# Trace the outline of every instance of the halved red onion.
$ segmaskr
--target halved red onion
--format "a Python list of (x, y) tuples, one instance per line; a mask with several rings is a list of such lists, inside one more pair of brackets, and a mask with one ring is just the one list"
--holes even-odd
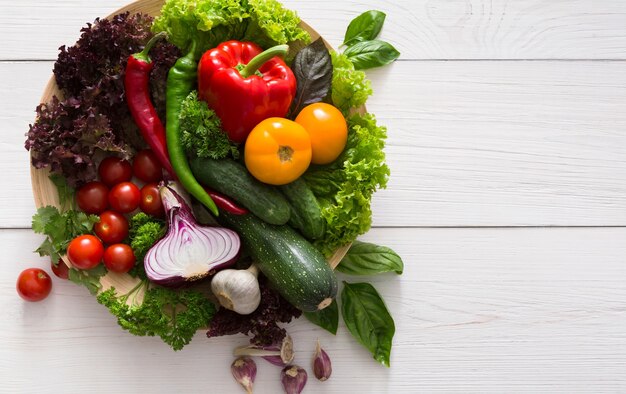
[(155, 283), (168, 286), (176, 286), (186, 282), (201, 279), (218, 270), (232, 265), (236, 260), (240, 252), (241, 244), (238, 234), (232, 230), (220, 227), (209, 227), (198, 224), (185, 200), (171, 186), (164, 186), (160, 188), (160, 193), (166, 213), (168, 224), (168, 230), (165, 236), (152, 247), (145, 256), (144, 263), (145, 271), (148, 278)]

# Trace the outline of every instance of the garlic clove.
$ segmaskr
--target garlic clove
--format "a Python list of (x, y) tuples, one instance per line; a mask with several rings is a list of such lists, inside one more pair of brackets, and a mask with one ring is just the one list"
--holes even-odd
[(240, 357), (233, 362), (231, 366), (231, 372), (233, 376), (238, 383), (242, 385), (248, 394), (251, 394), (253, 391), (253, 384), (255, 380), (257, 371), (256, 363), (251, 358), (247, 357)]
[(283, 386), (284, 390), (286, 394), (300, 394), (304, 388), (306, 384), (307, 380), (307, 372), (302, 368), (296, 365), (292, 365), (284, 368), (281, 372), (281, 382)]
[(332, 368), (331, 361), (328, 355), (320, 346), (319, 340), (318, 339), (316, 350), (313, 361), (313, 371), (316, 378), (321, 381), (325, 381), (331, 376), (332, 372)]
[(277, 366), (284, 366), (288, 364), (293, 360), (294, 356), (293, 343), (292, 338), (287, 334), (280, 345), (276, 344), (269, 346), (260, 346), (250, 345), (237, 347), (234, 351), (234, 356), (258, 356)]

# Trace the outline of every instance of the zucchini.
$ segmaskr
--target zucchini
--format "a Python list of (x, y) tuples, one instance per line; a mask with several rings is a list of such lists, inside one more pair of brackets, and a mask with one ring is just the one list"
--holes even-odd
[(291, 211), (289, 204), (282, 194), (272, 187), (257, 180), (250, 174), (242, 164), (229, 159), (216, 160), (207, 158), (191, 158), (190, 163), (191, 170), (198, 181), (202, 184), (230, 197), (263, 220), (271, 224), (281, 225), (287, 223), (290, 217)]
[(218, 221), (224, 226), (235, 230), (241, 238), (243, 244), (261, 271), (268, 279), (273, 286), (286, 300), (299, 309), (306, 311), (313, 311), (320, 310), (330, 305), (337, 292), (337, 280), (334, 272), (328, 264), (323, 255), (298, 233), (289, 226), (276, 226), (268, 224), (250, 214), (242, 215), (233, 215), (220, 210)]
[(320, 207), (313, 193), (306, 183), (302, 178), (298, 178), (294, 182), (278, 187), (286, 198), (292, 209), (289, 224), (300, 231), (307, 239), (316, 239), (323, 236), (325, 228), (325, 224)]

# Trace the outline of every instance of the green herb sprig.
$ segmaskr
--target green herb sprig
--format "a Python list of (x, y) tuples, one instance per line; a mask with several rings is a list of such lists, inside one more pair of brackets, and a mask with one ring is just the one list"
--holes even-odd
[(344, 53), (352, 62), (356, 70), (363, 70), (382, 66), (390, 63), (396, 60), (400, 56), (400, 52), (388, 42), (376, 39), (382, 29), (386, 17), (385, 13), (375, 10), (371, 10), (363, 13), (351, 21), (347, 29), (342, 46), (346, 47)]

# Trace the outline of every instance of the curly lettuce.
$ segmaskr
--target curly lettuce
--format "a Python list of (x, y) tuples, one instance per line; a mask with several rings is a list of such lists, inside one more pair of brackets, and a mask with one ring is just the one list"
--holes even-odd
[(346, 55), (331, 50), (331, 56), (333, 67), (332, 90), (332, 101), (335, 106), (340, 109), (346, 117), (353, 108), (357, 108), (365, 104), (368, 98), (373, 92), (370, 81), (366, 77), (365, 72), (356, 70), (353, 64)]
[(370, 205), (372, 195), (377, 189), (386, 187), (390, 171), (385, 162), (384, 148), (386, 136), (386, 128), (377, 124), (373, 114), (357, 115), (351, 116), (348, 120), (349, 131), (346, 149), (336, 161), (326, 166), (313, 167), (304, 175), (305, 180), (319, 201), (326, 224), (326, 231), (323, 237), (315, 242), (316, 247), (327, 256), (339, 247), (355, 240), (357, 236), (367, 232), (371, 226), (372, 217)]
[(295, 12), (284, 7), (279, 1), (269, 0), (248, 0), (250, 19), (243, 40), (253, 41), (265, 48), (280, 44), (284, 44), (299, 41), (306, 43), (310, 42), (310, 37), (308, 33), (299, 27), (300, 20)]
[(196, 54), (198, 58), (203, 52), (216, 46), (220, 43), (229, 39), (254, 41), (261, 46), (266, 47), (298, 41), (308, 42), (310, 38), (307, 32), (299, 27), (300, 20), (295, 12), (284, 8), (280, 3), (274, 0), (167, 0), (153, 25), (153, 32), (167, 31), (169, 41), (185, 52), (194, 40), (198, 48)]

